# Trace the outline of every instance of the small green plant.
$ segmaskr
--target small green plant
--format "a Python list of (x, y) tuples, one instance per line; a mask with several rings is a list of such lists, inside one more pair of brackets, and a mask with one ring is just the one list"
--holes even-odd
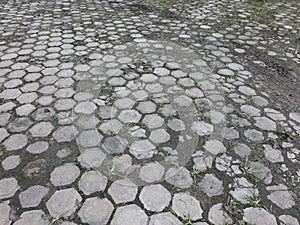
[(202, 105), (198, 105), (197, 108), (199, 112), (203, 113), (209, 110), (208, 109), (208, 108)]
[(232, 149), (237, 146), (240, 142), (238, 141), (230, 141), (229, 144), (228, 144), (230, 149)]
[(224, 222), (223, 225), (231, 225), (227, 222)]
[(245, 171), (249, 171), (250, 167), (250, 162), (248, 158), (248, 156), (246, 156), (245, 159), (244, 163), (244, 167)]
[(189, 213), (183, 220), (183, 225), (194, 225), (194, 224), (191, 220)]
[(59, 223), (57, 222), (60, 222), (63, 218), (63, 217), (61, 214), (59, 217), (53, 218), (50, 220), (48, 225), (55, 225)]
[(250, 177), (249, 178), (252, 183), (256, 186), (262, 182), (261, 178), (259, 178), (256, 174), (251, 172), (252, 171), (248, 171), (251, 173), (249, 173)]
[(247, 113), (243, 112), (242, 111), (238, 109), (234, 109), (234, 112), (239, 116), (243, 118), (248, 118), (249, 116)]
[(211, 123), (211, 117), (209, 115), (205, 114), (203, 114), (202, 117), (203, 120), (208, 123)]
[(53, 121), (57, 122), (59, 120), (59, 116), (55, 114), (55, 115), (52, 116)]
[(261, 198), (258, 194), (254, 193), (253, 192), (253, 196), (247, 199), (248, 204), (253, 207), (255, 207), (259, 206), (261, 202)]
[(191, 173), (192, 176), (195, 181), (196, 176), (202, 173), (204, 171), (202, 171), (198, 169), (194, 166), (193, 167)]
[(233, 197), (230, 201), (230, 205), (234, 207), (238, 207), (242, 205), (242, 203), (236, 199), (234, 198)]
[(275, 132), (276, 134), (280, 136), (280, 138), (287, 138), (294, 139), (294, 135), (292, 134), (291, 133), (291, 132), (279, 127)]
[(262, 142), (263, 143), (268, 143), (273, 145), (277, 144), (277, 140), (273, 138), (269, 138)]
[(94, 170), (91, 168), (85, 168), (85, 171), (88, 172)]
[(122, 174), (120, 170), (121, 169), (121, 165), (120, 164), (116, 164), (111, 168), (110, 173), (111, 175), (119, 177), (122, 177)]

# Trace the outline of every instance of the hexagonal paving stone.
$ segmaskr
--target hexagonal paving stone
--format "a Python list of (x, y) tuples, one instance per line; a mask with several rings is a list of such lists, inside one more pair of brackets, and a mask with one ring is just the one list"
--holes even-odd
[(169, 204), (171, 200), (171, 195), (169, 191), (161, 185), (159, 184), (155, 185), (145, 186), (141, 191), (139, 198), (140, 200), (143, 204), (146, 209), (153, 212), (160, 212), (169, 205)]
[(9, 216), (10, 209), (11, 209), (9, 205), (9, 201), (4, 201), (0, 203), (0, 223), (4, 225), (10, 225), (11, 223)]
[(0, 142), (2, 142), (5, 138), (9, 136), (9, 134), (6, 129), (2, 128), (0, 128)]
[(171, 72), (167, 69), (165, 68), (155, 68), (154, 70), (154, 74), (158, 75), (159, 76), (166, 76)]
[(89, 129), (93, 129), (96, 128), (97, 124), (99, 123), (99, 119), (93, 115), (80, 115), (75, 119), (74, 123), (75, 121), (76, 126), (78, 126), (83, 129), (85, 130)]
[(80, 156), (79, 154), (78, 160), (83, 167), (88, 168), (95, 168), (100, 167), (106, 157), (105, 153), (103, 153), (100, 149), (96, 148), (92, 148), (84, 150)]
[(198, 200), (192, 196), (188, 194), (184, 193), (177, 193), (179, 194), (175, 194), (172, 201), (172, 210), (180, 217), (184, 219), (184, 217), (185, 219), (188, 215), (191, 220), (197, 220), (202, 218), (202, 215), (203, 211)]
[(115, 102), (115, 106), (120, 109), (130, 109), (134, 106), (135, 102), (135, 101), (130, 98), (120, 98), (122, 99), (117, 99)]
[(116, 114), (118, 111), (115, 107), (111, 106), (103, 106), (99, 108), (99, 116), (103, 119), (109, 119), (114, 118)]
[(32, 115), (33, 119), (37, 121), (46, 120), (47, 120), (54, 116), (55, 115), (55, 111), (50, 107), (46, 107), (44, 108), (40, 108), (35, 111)]
[(3, 144), (7, 151), (11, 151), (20, 149), (24, 147), (27, 144), (28, 140), (27, 136), (26, 136), (22, 134), (16, 134), (11, 136), (5, 140)]
[(146, 115), (144, 119), (143, 118), (143, 123), (149, 128), (151, 129), (158, 128), (162, 126), (164, 122), (164, 119), (157, 114), (153, 114), (149, 115)]
[(299, 123), (300, 125), (300, 114), (298, 113), (293, 112), (289, 114), (290, 118), (295, 121)]
[(275, 204), (282, 209), (288, 209), (293, 207), (294, 205), (295, 207), (295, 202), (293, 198), (292, 193), (286, 190), (277, 190), (279, 191), (275, 191), (267, 196), (267, 198)]
[(148, 163), (141, 167), (140, 172), (139, 170), (139, 175), (141, 179), (149, 183), (151, 183), (155, 182), (160, 181), (164, 174), (164, 167), (157, 162), (152, 162), (154, 163)]
[(19, 133), (28, 129), (33, 123), (30, 119), (26, 117), (21, 117), (23, 118), (18, 118), (12, 122), (10, 124), (9, 122), (8, 128), (10, 132), (17, 132)]
[(110, 79), (109, 78), (108, 84), (110, 84), (112, 86), (121, 86), (125, 85), (126, 81), (124, 78), (120, 77), (114, 77)]
[(130, 153), (131, 153), (138, 159), (151, 158), (153, 156), (155, 147), (152, 143), (147, 140), (138, 140), (140, 141), (135, 141), (130, 147)]
[(222, 203), (218, 203), (211, 207), (211, 208), (208, 215), (208, 220), (213, 224), (232, 224), (233, 221), (232, 220), (230, 216), (225, 212), (224, 212), (223, 208), (223, 204)]
[(205, 174), (205, 175), (202, 181), (198, 184), (201, 190), (205, 193), (210, 197), (217, 196), (223, 194), (223, 189), (224, 191), (223, 185), (223, 181), (222, 181), (217, 178), (212, 174)]
[(191, 177), (190, 173), (187, 169), (183, 167), (178, 168), (172, 167), (174, 168), (169, 168), (169, 169), (166, 173), (165, 178), (167, 182), (177, 187), (182, 188), (188, 188), (192, 185), (193, 181), (192, 177)]
[(226, 152), (226, 149), (222, 142), (221, 142), (217, 140), (208, 140), (207, 142), (206, 140), (204, 147), (203, 145), (204, 149), (205, 149), (209, 152), (214, 155), (218, 155), (217, 154)]
[(264, 136), (263, 136), (262, 132), (258, 131), (254, 129), (250, 129), (245, 131), (244, 132), (244, 136), (250, 140), (253, 141), (257, 142), (260, 141), (264, 140)]
[(32, 136), (35, 137), (45, 137), (49, 135), (54, 128), (54, 126), (49, 122), (41, 122), (37, 124), (36, 124), (29, 130)]
[(213, 130), (213, 126), (205, 122), (201, 121), (197, 122), (193, 122), (192, 124), (192, 128), (191, 126), (192, 131), (196, 132), (199, 136), (203, 136), (212, 134)]
[(107, 153), (112, 154), (116, 154), (123, 153), (126, 148), (128, 144), (128, 142), (124, 139), (118, 136), (114, 136), (110, 137), (106, 137), (104, 142), (103, 147), (107, 152)]
[(92, 114), (96, 109), (97, 108), (95, 104), (91, 102), (82, 102), (75, 106), (74, 111), (77, 113), (88, 114)]
[(185, 125), (183, 121), (175, 118), (170, 120), (169, 120), (167, 124), (168, 127), (177, 132), (180, 131), (186, 130), (185, 129)]
[(31, 144), (26, 148), (26, 152), (27, 151), (33, 154), (39, 154), (48, 150), (49, 146), (48, 142), (42, 141), (38, 142), (36, 142), (32, 144)]
[(26, 208), (35, 207), (39, 205), (42, 199), (49, 191), (49, 189), (39, 185), (34, 185), (25, 190), (26, 191), (21, 192), (19, 196), (20, 202), (23, 208)]
[(17, 180), (14, 178), (4, 178), (0, 180), (0, 199), (3, 199), (11, 197), (15, 194), (20, 187), (18, 184)]
[(11, 117), (11, 114), (7, 113), (0, 113), (0, 126), (5, 126), (9, 121)]
[(70, 184), (74, 182), (80, 174), (80, 171), (78, 167), (71, 163), (67, 163), (63, 165), (55, 168), (51, 173), (50, 176), (50, 180), (53, 184), (55, 186), (61, 186)]
[(299, 225), (299, 223), (297, 219), (297, 218), (294, 217), (289, 215), (281, 215), (280, 217), (279, 215), (279, 220), (283, 222), (284, 224), (295, 225)]
[(111, 222), (111, 225), (134, 225), (132, 224), (139, 225), (147, 225), (148, 223), (148, 217), (142, 209), (136, 205), (132, 204), (130, 205), (128, 205), (117, 208), (117, 209)]
[(182, 225), (181, 221), (180, 221), (171, 213), (169, 212), (166, 212), (157, 214), (151, 216), (150, 219), (149, 225)]
[(258, 195), (259, 194), (257, 189), (255, 188), (253, 184), (249, 182), (246, 178), (242, 177), (240, 178), (235, 178), (234, 182), (234, 186), (235, 186), (234, 190), (231, 190), (230, 193), (232, 196), (234, 198), (244, 204), (247, 204), (249, 201), (249, 199), (253, 198), (254, 195)]
[(77, 129), (73, 126), (62, 126), (64, 127), (59, 127), (53, 134), (54, 139), (58, 142), (60, 143), (63, 142), (68, 142), (74, 139), (75, 137), (78, 133)]
[(113, 182), (111, 186), (108, 190), (108, 192), (113, 199), (116, 204), (129, 202), (134, 200), (136, 196), (138, 189), (138, 188), (133, 182), (128, 179), (121, 179), (123, 180), (118, 180)]
[(256, 122), (253, 124), (263, 130), (270, 131), (275, 131), (277, 127), (275, 122), (272, 120), (266, 117), (258, 117), (254, 118)]
[(79, 187), (85, 195), (89, 195), (95, 193), (95, 192), (104, 191), (106, 187), (108, 180), (107, 182), (107, 177), (103, 176), (100, 172), (96, 171), (88, 171), (90, 172), (86, 172), (82, 175), (78, 184)]
[(141, 113), (146, 114), (152, 113), (155, 112), (156, 108), (156, 106), (153, 102), (149, 101), (143, 101), (145, 102), (140, 102), (137, 107), (137, 108)]
[(49, 212), (52, 217), (69, 216), (78, 208), (78, 203), (82, 202), (82, 198), (74, 188), (69, 188), (67, 189), (59, 190), (54, 193), (50, 198), (46, 204), (47, 208)]
[(118, 134), (122, 128), (123, 127), (122, 123), (118, 120), (116, 119), (112, 119), (114, 120), (110, 120), (101, 124), (99, 128), (103, 133), (108, 134)]
[(49, 221), (44, 220), (42, 217), (42, 215), (45, 215), (43, 211), (41, 210), (34, 210), (32, 211), (28, 211), (21, 214), (20, 219), (15, 222), (14, 224), (17, 225), (48, 225)]
[(0, 94), (0, 100), (1, 98), (7, 100), (12, 99), (16, 99), (20, 94), (21, 96), (21, 93), (19, 89), (7, 89), (3, 91)]
[(4, 170), (10, 170), (15, 168), (20, 164), (21, 160), (20, 156), (18, 155), (12, 155), (7, 157), (1, 162), (3, 163), (1, 163)]
[(241, 157), (243, 158), (250, 155), (251, 153), (251, 149), (246, 145), (242, 143), (238, 143), (235, 147), (234, 145), (234, 150), (236, 154), (237, 154)]
[(88, 198), (84, 203), (79, 211), (78, 215), (80, 218), (82, 222), (90, 224), (107, 224), (108, 221), (112, 213), (114, 208), (112, 203), (107, 199), (105, 198), (101, 199), (97, 197), (92, 197), (94, 198)]
[(181, 107), (190, 107), (192, 103), (192, 99), (184, 95), (180, 95), (176, 97), (175, 98), (173, 101), (175, 104)]
[(269, 161), (273, 163), (283, 162), (284, 160), (284, 158), (280, 150), (276, 149), (275, 149), (270, 145), (263, 145), (264, 149), (265, 158)]
[(87, 148), (88, 147), (94, 147), (99, 145), (103, 137), (97, 130), (86, 130), (82, 132), (81, 132), (77, 139), (79, 144), (83, 147)]
[(125, 123), (138, 123), (141, 118), (141, 114), (138, 111), (134, 110), (122, 110), (119, 115), (118, 118), (121, 121)]
[(252, 224), (267, 225), (277, 225), (276, 219), (275, 216), (265, 210), (266, 209), (261, 208), (257, 208), (251, 207), (243, 210), (244, 212), (243, 220), (248, 223)]

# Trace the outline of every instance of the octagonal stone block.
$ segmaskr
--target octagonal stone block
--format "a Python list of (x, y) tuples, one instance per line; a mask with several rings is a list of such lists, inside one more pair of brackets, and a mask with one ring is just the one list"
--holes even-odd
[(145, 213), (141, 208), (134, 204), (130, 204), (132, 205), (128, 205), (117, 208), (117, 209), (112, 220), (111, 225), (147, 225), (148, 223), (148, 217)]
[(29, 130), (32, 136), (35, 137), (45, 137), (49, 135), (54, 128), (54, 126), (49, 122), (41, 122), (35, 125)]
[(161, 213), (153, 215), (150, 217), (150, 221), (149, 225), (182, 225), (181, 221), (178, 220), (172, 213), (168, 212), (163, 212), (165, 213)]
[(140, 141), (135, 141), (130, 147), (130, 153), (131, 153), (138, 159), (150, 158), (154, 155), (154, 151), (155, 147), (150, 141), (146, 140), (138, 140)]
[(21, 214), (20, 219), (15, 222), (14, 225), (48, 225), (49, 223), (50, 222), (43, 219), (42, 220), (42, 215), (44, 215), (44, 212), (41, 210), (35, 210), (31, 211), (27, 211)]
[(107, 224), (108, 221), (112, 213), (114, 208), (112, 203), (107, 199), (105, 198), (101, 199), (97, 197), (92, 197), (94, 198), (89, 198), (85, 201), (80, 210), (78, 214), (82, 222), (90, 224)]
[(84, 131), (79, 135), (78, 140), (77, 138), (79, 144), (83, 147), (94, 147), (99, 145), (103, 137), (97, 130), (87, 130), (85, 131)]
[(120, 121), (124, 122), (125, 123), (138, 123), (141, 118), (141, 114), (138, 111), (134, 110), (122, 110), (118, 117)]
[(50, 175), (50, 180), (53, 184), (55, 186), (61, 186), (70, 184), (74, 182), (80, 174), (80, 171), (78, 167), (71, 163), (68, 163), (66, 164), (55, 168)]
[(34, 185), (25, 190), (26, 191), (21, 192), (19, 196), (20, 202), (23, 208), (35, 207), (39, 205), (42, 199), (49, 191), (49, 189), (39, 185)]
[(18, 184), (17, 180), (14, 178), (5, 178), (0, 180), (0, 199), (3, 199), (11, 197), (15, 194), (20, 187)]
[(146, 209), (153, 212), (160, 212), (169, 205), (169, 204), (171, 200), (171, 195), (169, 191), (161, 185), (160, 184), (156, 184), (156, 185), (145, 186), (142, 190), (139, 197), (140, 200), (143, 204)]
[(53, 136), (57, 142), (61, 143), (62, 142), (68, 142), (74, 139), (74, 138), (78, 133), (77, 129), (73, 126), (62, 126), (64, 127), (59, 127), (53, 134)]
[(107, 177), (103, 176), (100, 172), (92, 171), (88, 171), (90, 172), (87, 172), (82, 175), (80, 180), (78, 184), (79, 187), (85, 195), (89, 195), (96, 192), (100, 191), (104, 191), (106, 187), (107, 183)]
[(118, 180), (112, 183), (111, 187), (108, 190), (108, 192), (113, 199), (116, 204), (129, 202), (134, 200), (136, 196), (138, 189), (138, 188), (133, 182), (128, 179), (121, 179), (123, 180)]
[(51, 197), (46, 204), (46, 206), (51, 216), (56, 218), (57, 217), (62, 216), (67, 217), (71, 215), (75, 212), (78, 207), (78, 203), (82, 202), (82, 198), (77, 191), (73, 188), (69, 188), (67, 189), (59, 190), (54, 193)]
[(106, 156), (100, 149), (96, 148), (89, 148), (91, 149), (86, 149), (78, 158), (78, 160), (83, 167), (88, 168), (95, 168), (101, 166), (101, 165), (106, 157)]
[(188, 216), (189, 216), (191, 220), (197, 220), (202, 218), (202, 215), (203, 211), (200, 205), (200, 203), (197, 199), (190, 195), (185, 193), (179, 193), (174, 195), (172, 203), (172, 210), (180, 217), (184, 219), (185, 218)]

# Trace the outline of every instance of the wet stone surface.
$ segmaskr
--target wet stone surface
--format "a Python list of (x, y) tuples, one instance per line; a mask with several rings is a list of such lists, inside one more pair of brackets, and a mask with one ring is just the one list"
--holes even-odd
[(96, 1), (13, 1), (0, 3), (0, 122), (0, 225), (128, 225), (214, 225), (235, 224), (246, 225), (299, 224), (300, 104), (299, 1), (236, 1), (232, 0), (200, 1), (169, 0)]

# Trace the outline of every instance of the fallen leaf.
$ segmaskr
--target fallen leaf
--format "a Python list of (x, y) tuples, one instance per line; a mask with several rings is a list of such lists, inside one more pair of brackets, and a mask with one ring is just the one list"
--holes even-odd
[(20, 219), (21, 218), (18, 214), (17, 216), (17, 208), (15, 206), (11, 206), (11, 208), (9, 212), (9, 219), (14, 222)]

